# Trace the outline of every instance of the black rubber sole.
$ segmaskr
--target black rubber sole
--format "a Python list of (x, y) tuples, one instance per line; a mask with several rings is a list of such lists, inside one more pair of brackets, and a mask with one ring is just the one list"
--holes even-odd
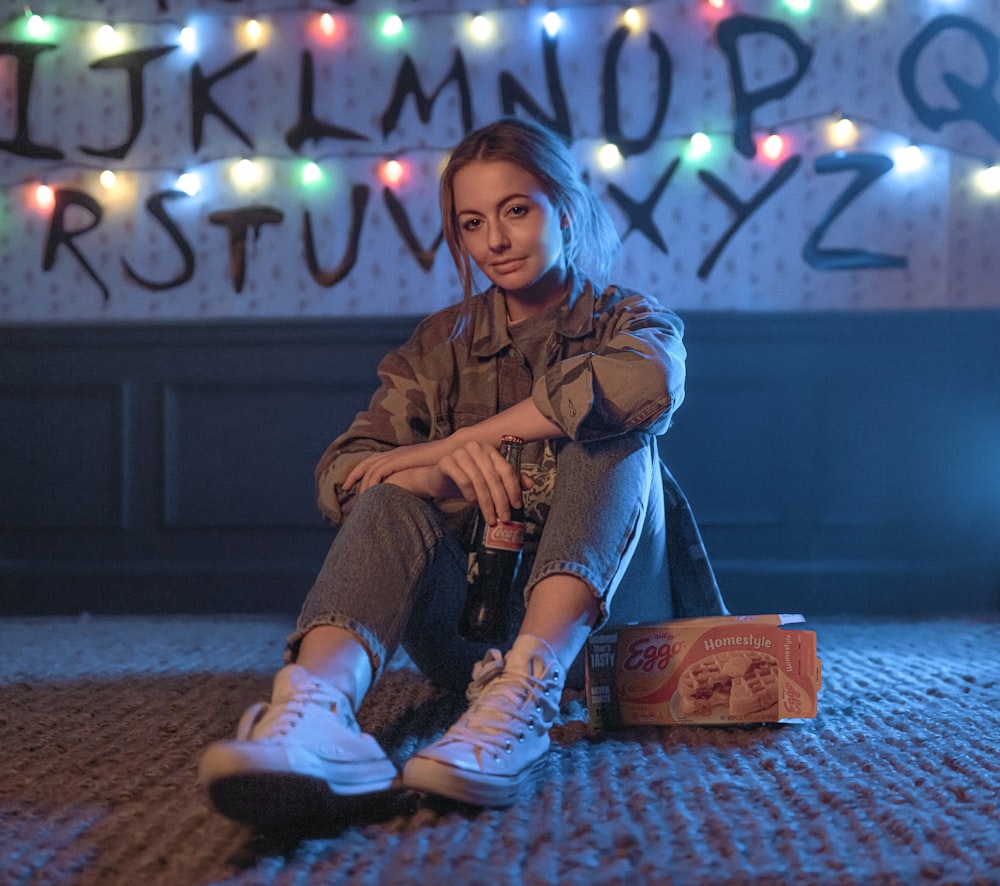
[(252, 773), (224, 777), (213, 782), (208, 788), (208, 796), (215, 809), (225, 816), (265, 833), (296, 833), (325, 832), (343, 825), (392, 813), (400, 792), (397, 786), (366, 793), (344, 795), (333, 792), (325, 781), (314, 777), (292, 774)]

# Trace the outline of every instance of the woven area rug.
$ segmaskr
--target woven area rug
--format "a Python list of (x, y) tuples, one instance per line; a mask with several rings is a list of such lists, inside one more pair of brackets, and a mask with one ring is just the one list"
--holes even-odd
[[(426, 884), (922, 884), (1000, 884), (1000, 615), (926, 621), (824, 620), (808, 624), (818, 635), (825, 676), (818, 719), (767, 727), (668, 727), (591, 734), (582, 693), (566, 692), (546, 772), (533, 797), (507, 810), (480, 810), (402, 793), (328, 821), (296, 839), (260, 836), (211, 812), (195, 783), (196, 760), (207, 742), (230, 735), (244, 707), (267, 695), (289, 624), (279, 618), (105, 618), (0, 620), (0, 884), (18, 884)], [(358, 715), (398, 762), (447, 727), (462, 709), (461, 700), (436, 690), (399, 658)]]

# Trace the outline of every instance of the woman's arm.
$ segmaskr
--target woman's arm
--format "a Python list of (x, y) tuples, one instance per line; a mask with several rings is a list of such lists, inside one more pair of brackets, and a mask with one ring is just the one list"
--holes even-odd
[(379, 386), (374, 392), (367, 408), (356, 415), (349, 427), (326, 448), (315, 470), (318, 505), (322, 513), (334, 524), (341, 524), (353, 506), (354, 491), (345, 481), (358, 465), (374, 454), (422, 442), (429, 438), (433, 420), (433, 382), (453, 362), (448, 343), (448, 332), (453, 326), (453, 319), (442, 311), (421, 321), (407, 342), (383, 356), (378, 365)]
[(557, 424), (574, 440), (596, 440), (638, 430), (657, 435), (667, 430), (673, 413), (683, 400), (686, 352), (683, 343), (683, 324), (677, 316), (652, 299), (631, 291), (610, 287), (597, 298), (594, 307), (594, 323), (589, 335), (568, 343), (568, 352), (536, 380), (531, 395), (541, 413)]
[(498, 453), (502, 435), (513, 434), (529, 442), (567, 436), (561, 428), (543, 415), (532, 400), (527, 399), (474, 425), (460, 429), (445, 439), (399, 447), (389, 452), (372, 454), (354, 467), (343, 484), (349, 489), (358, 484), (357, 491), (361, 492), (380, 482), (394, 483), (418, 495), (430, 498), (460, 497), (479, 506), (488, 523), (509, 519), (511, 505), (520, 507), (522, 482)]

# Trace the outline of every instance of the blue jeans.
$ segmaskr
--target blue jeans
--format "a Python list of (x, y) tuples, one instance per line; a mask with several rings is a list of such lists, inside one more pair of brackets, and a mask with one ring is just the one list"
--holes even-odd
[[(304, 603), (294, 632), (288, 639), (288, 661), (295, 658), (299, 641), (313, 626), (336, 625), (353, 631), (370, 653), (376, 681), (400, 643), (426, 676), (439, 685), (465, 688), (473, 664), (484, 656), (487, 646), (464, 640), (456, 630), (466, 594), (466, 552), (436, 506), (392, 484), (381, 484), (360, 495), (337, 533), (319, 574)], [(601, 607), (601, 623), (607, 620), (612, 601), (627, 571), (632, 589), (640, 596), (655, 584), (669, 586), (661, 572), (666, 568), (663, 539), (663, 495), (655, 437), (634, 433), (590, 443), (564, 441), (559, 449), (552, 505), (534, 556), (522, 565), (519, 597), (526, 603), (536, 583), (550, 574), (569, 573), (580, 577), (592, 590)], [(669, 591), (656, 618), (670, 618)]]

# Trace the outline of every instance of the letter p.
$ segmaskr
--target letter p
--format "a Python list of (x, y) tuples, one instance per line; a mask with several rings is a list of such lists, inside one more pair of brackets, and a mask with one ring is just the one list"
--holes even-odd
[[(766, 102), (780, 99), (789, 94), (802, 79), (810, 63), (813, 53), (812, 48), (805, 44), (790, 27), (781, 22), (745, 15), (736, 15), (721, 22), (716, 31), (716, 41), (725, 55), (729, 64), (734, 100), (735, 125), (734, 130), (734, 143), (737, 150), (746, 157), (753, 157), (757, 150), (752, 137), (752, 113)], [(754, 34), (769, 34), (785, 42), (791, 49), (795, 57), (796, 69), (792, 74), (768, 85), (754, 90), (747, 90), (737, 46), (738, 38)]]

